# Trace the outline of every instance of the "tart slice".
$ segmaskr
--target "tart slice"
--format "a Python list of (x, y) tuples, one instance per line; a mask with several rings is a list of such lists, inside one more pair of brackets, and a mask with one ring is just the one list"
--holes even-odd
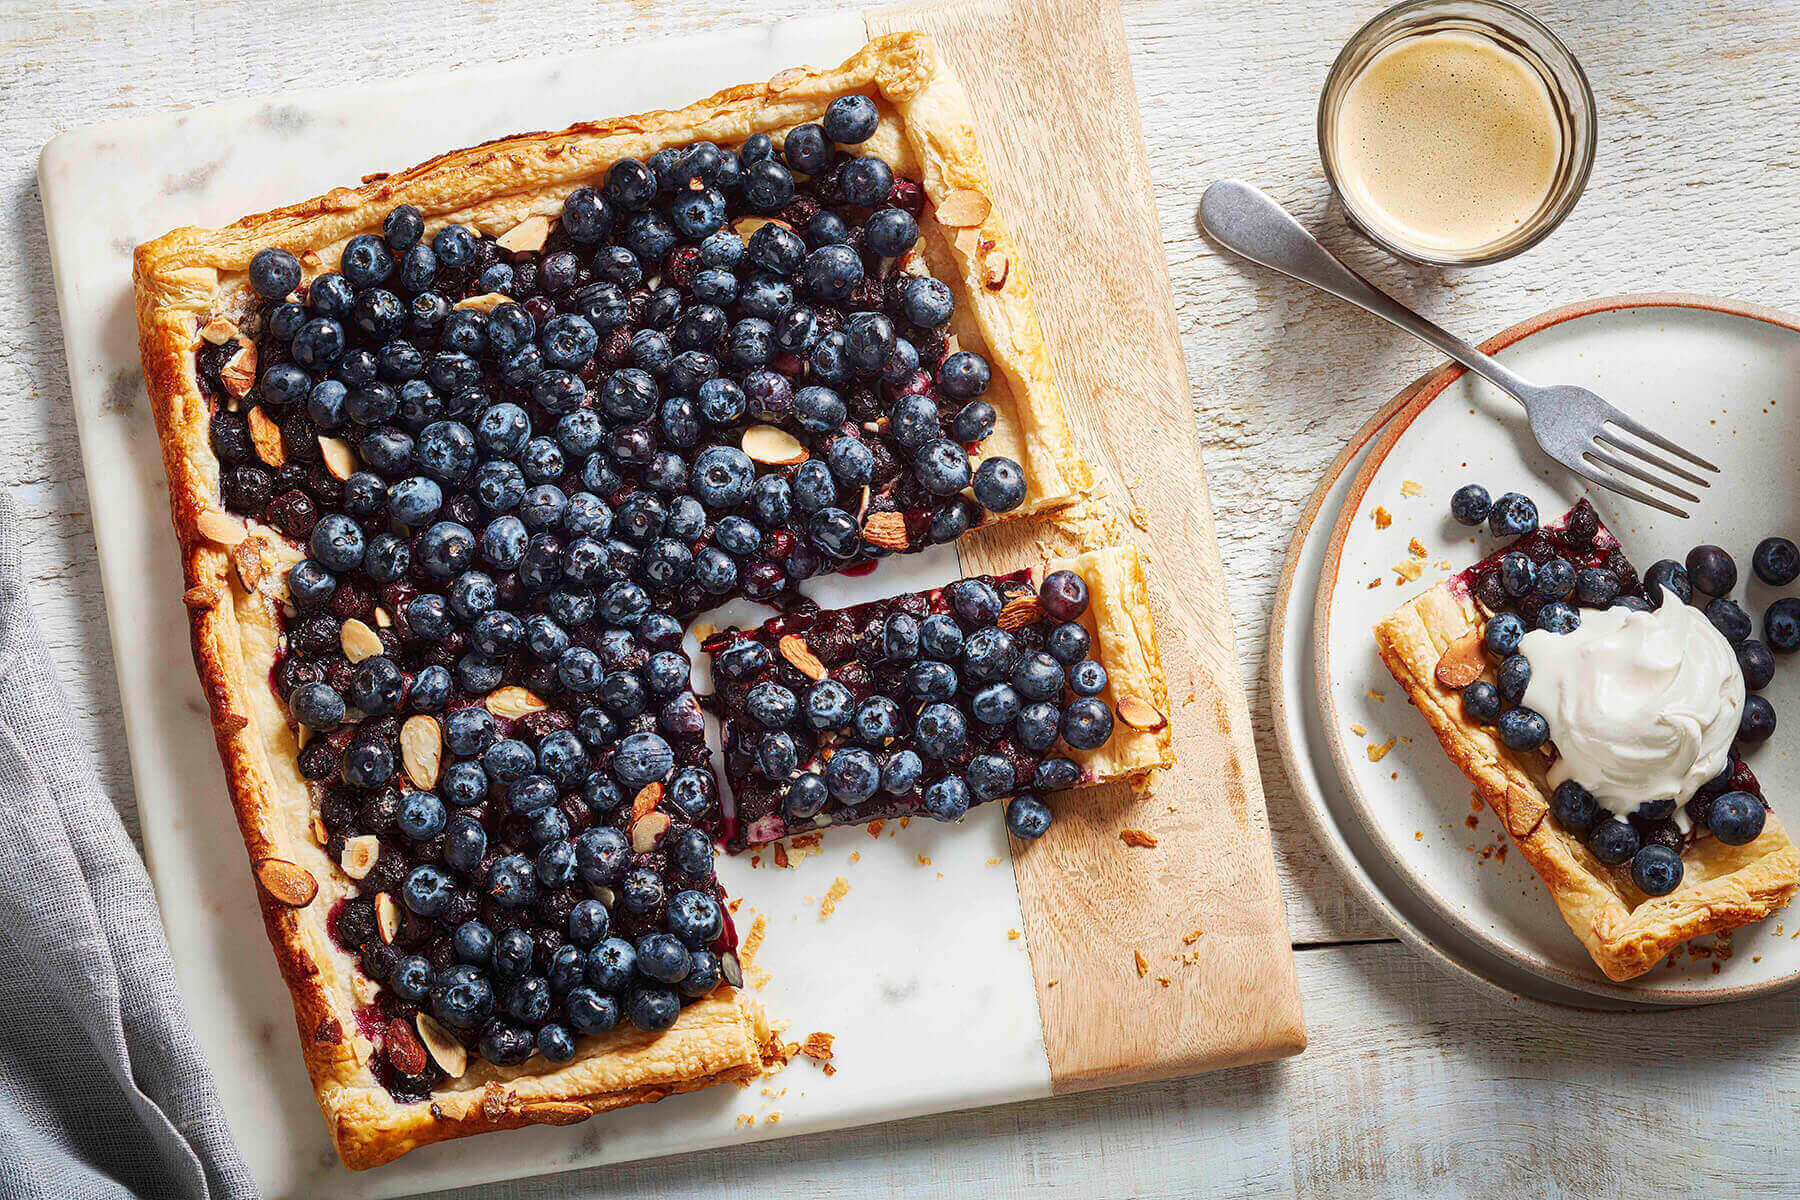
[(917, 814), (956, 821), (974, 804), (1009, 797), (1030, 797), (1022, 807), (1029, 813), (1039, 793), (1144, 775), (1173, 762), (1166, 689), (1138, 552), (1114, 546), (1050, 564), (1039, 585), (1030, 570), (968, 578), (937, 588), (825, 612), (805, 603), (751, 631), (728, 629), (707, 639), (724, 730), (726, 772), (732, 795), (724, 836), (734, 852), (817, 828)]
[[(1383, 619), (1374, 629), (1379, 654), (1440, 741), (1549, 889), (1566, 922), (1609, 978), (1623, 981), (1642, 975), (1683, 941), (1761, 920), (1788, 901), (1800, 885), (1800, 853), (1765, 803), (1754, 775), (1732, 749), (1714, 776), (1686, 795), (1644, 803), (1612, 815), (1562, 769), (1544, 717), (1520, 703), (1533, 698), (1529, 655), (1517, 653), (1523, 631), (1548, 653), (1546, 638), (1577, 630), (1583, 618), (1609, 626), (1653, 619), (1654, 601), (1677, 606), (1680, 598), (1644, 582), (1586, 499), (1562, 517), (1424, 592)], [(1729, 710), (1725, 741), (1737, 730), (1737, 710)]]

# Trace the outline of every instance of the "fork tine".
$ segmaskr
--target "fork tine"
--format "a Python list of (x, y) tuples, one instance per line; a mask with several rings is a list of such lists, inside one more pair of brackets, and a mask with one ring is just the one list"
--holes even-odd
[(1597, 441), (1605, 443), (1624, 453), (1628, 454), (1700, 487), (1711, 487), (1711, 481), (1688, 470), (1676, 463), (1634, 444), (1622, 441), (1604, 432), (1595, 434)]
[(1718, 473), (1720, 469), (1716, 466), (1637, 422), (1626, 414), (1614, 408), (1607, 423), (1616, 424), (1633, 434), (1706, 470)]
[(1588, 449), (1587, 454), (1592, 460), (1613, 470), (1640, 480), (1656, 488), (1670, 493), (1691, 503), (1699, 503), (1699, 497), (1642, 469), (1619, 457), (1597, 447)]
[(1689, 514), (1666, 503), (1585, 464), (1577, 465), (1565, 464), (1582, 477), (1597, 485), (1679, 518), (1687, 518)]

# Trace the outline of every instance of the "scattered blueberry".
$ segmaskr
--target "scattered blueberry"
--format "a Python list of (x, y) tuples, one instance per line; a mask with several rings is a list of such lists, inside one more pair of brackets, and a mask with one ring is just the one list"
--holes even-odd
[(1509, 492), (1500, 496), (1493, 504), (1488, 517), (1490, 530), (1495, 537), (1516, 538), (1535, 532), (1539, 526), (1539, 518), (1536, 506), (1529, 498), (1515, 492)]
[(1766, 809), (1761, 799), (1752, 793), (1741, 791), (1729, 791), (1715, 798), (1708, 809), (1707, 818), (1708, 830), (1722, 843), (1728, 845), (1743, 845), (1755, 840), (1762, 833), (1766, 820)]
[(1685, 562), (1687, 574), (1694, 587), (1710, 596), (1723, 597), (1735, 587), (1738, 577), (1737, 565), (1725, 550), (1715, 545), (1703, 544), (1689, 550)]
[(1463, 486), (1454, 493), (1451, 500), (1451, 512), (1455, 520), (1465, 526), (1476, 527), (1487, 521), (1493, 504), (1487, 489), (1478, 484), (1471, 483)]
[(1786, 537), (1772, 536), (1760, 541), (1753, 552), (1752, 563), (1753, 571), (1760, 580), (1772, 586), (1785, 586), (1800, 578), (1800, 547)]

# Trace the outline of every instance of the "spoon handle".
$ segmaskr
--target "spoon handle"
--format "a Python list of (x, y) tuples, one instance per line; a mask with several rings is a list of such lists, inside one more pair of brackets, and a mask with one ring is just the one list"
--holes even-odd
[(1209, 186), (1200, 200), (1201, 227), (1219, 244), (1246, 258), (1339, 297), (1399, 327), (1471, 369), (1523, 403), (1533, 385), (1488, 356), (1378, 290), (1327, 251), (1283, 207), (1255, 187), (1238, 180), (1222, 180)]

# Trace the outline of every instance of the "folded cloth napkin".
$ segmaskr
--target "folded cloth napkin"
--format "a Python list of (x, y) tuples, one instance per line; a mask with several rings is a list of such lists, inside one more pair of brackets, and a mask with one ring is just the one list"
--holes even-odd
[(18, 515), (10, 498), (0, 494), (0, 1198), (162, 1197), (201, 1200), (256, 1196), (256, 1186), (231, 1138), (210, 1073), (187, 1025), (157, 907), (144, 867), (96, 776), (29, 610), (20, 572)]

